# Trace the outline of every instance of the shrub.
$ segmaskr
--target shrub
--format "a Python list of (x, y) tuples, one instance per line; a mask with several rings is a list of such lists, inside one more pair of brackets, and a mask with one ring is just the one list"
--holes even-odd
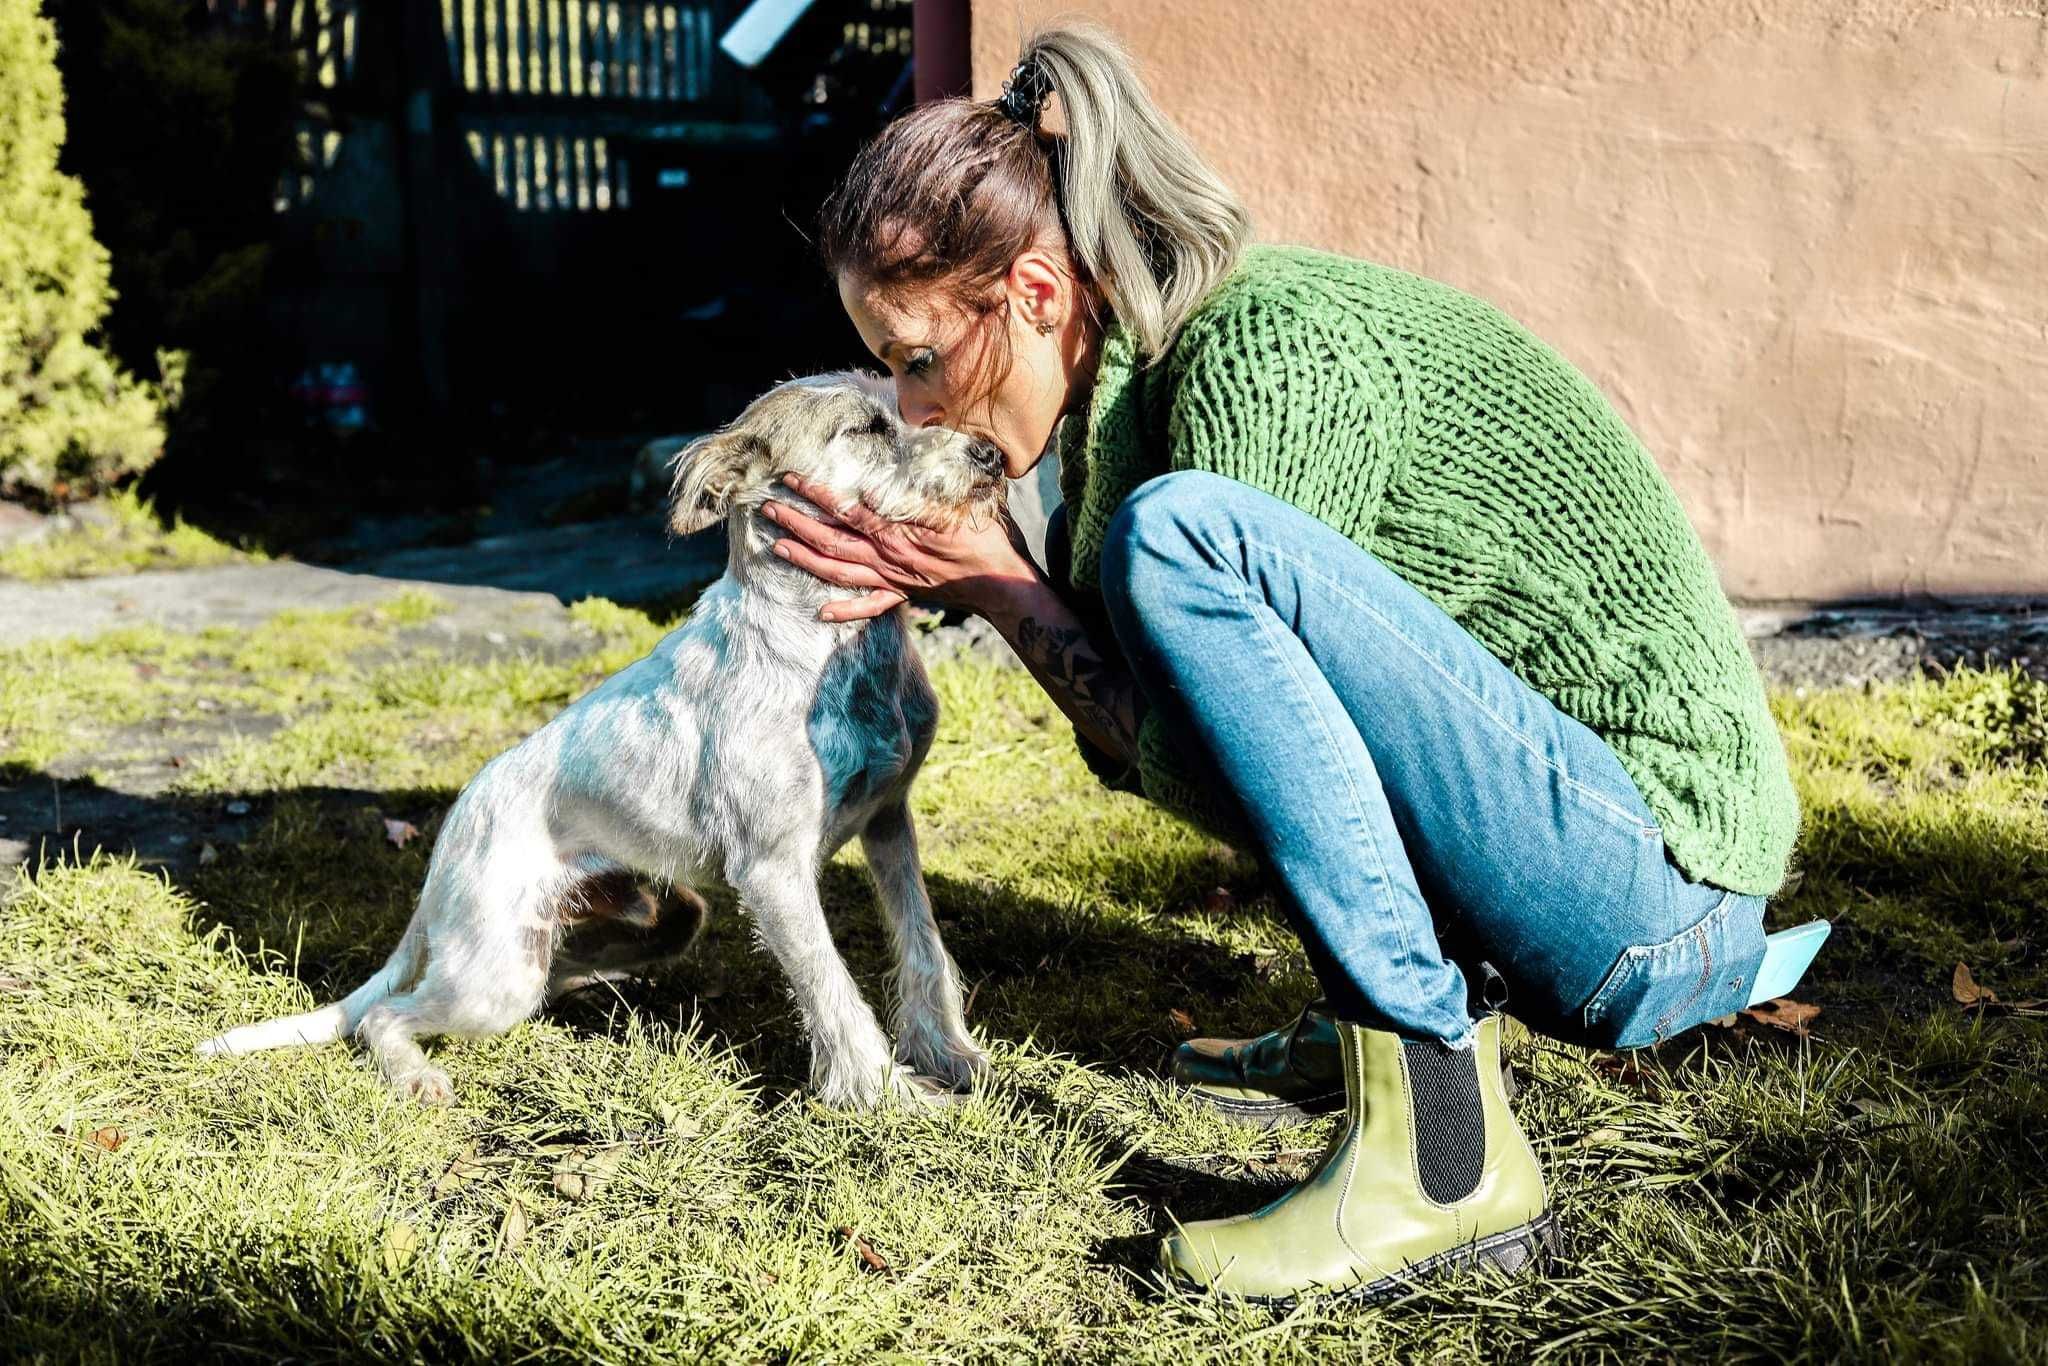
[(79, 492), (146, 467), (162, 451), (161, 392), (128, 376), (96, 341), (95, 334), (111, 302), (108, 253), (94, 238), (80, 183), (57, 170), (64, 129), (54, 29), (29, 0), (0, 0), (0, 151), (0, 483), (61, 498), (76, 484)]

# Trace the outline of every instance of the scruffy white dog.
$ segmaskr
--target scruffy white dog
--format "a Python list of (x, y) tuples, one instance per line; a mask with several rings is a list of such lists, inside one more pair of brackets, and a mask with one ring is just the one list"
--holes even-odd
[[(786, 974), (812, 1043), (812, 1087), (825, 1103), (851, 1107), (932, 1097), (965, 1084), (987, 1064), (964, 1022), (958, 971), (941, 943), (922, 876), (907, 794), (934, 734), (938, 704), (898, 611), (867, 622), (821, 623), (817, 612), (841, 591), (769, 553), (775, 534), (755, 512), (770, 497), (806, 505), (779, 482), (788, 471), (864, 500), (889, 519), (999, 515), (1003, 485), (997, 453), (951, 431), (906, 429), (884, 380), (848, 374), (785, 383), (679, 457), (671, 524), (681, 534), (727, 519), (729, 568), (653, 652), (606, 681), (519, 745), (489, 761), (458, 797), (439, 834), (416, 913), (388, 962), (345, 1001), (306, 1014), (235, 1029), (199, 1046), (203, 1054), (232, 1054), (359, 1035), (395, 1088), (433, 1104), (451, 1099), (450, 1079), (419, 1048), (420, 1035), (492, 1035), (528, 1017), (552, 994), (675, 956), (701, 926), (702, 904), (690, 889), (722, 883), (732, 888)], [(895, 952), (894, 1049), (833, 945), (816, 889), (821, 866), (852, 835), (860, 835)], [(679, 891), (661, 903), (637, 892), (641, 878)]]

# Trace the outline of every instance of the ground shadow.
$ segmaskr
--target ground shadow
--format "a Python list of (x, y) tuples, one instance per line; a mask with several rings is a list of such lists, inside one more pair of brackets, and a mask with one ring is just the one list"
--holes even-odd
[[(456, 794), (452, 790), (309, 787), (236, 796), (131, 795), (85, 780), (21, 771), (0, 780), (0, 824), (10, 862), (77, 861), (97, 850), (136, 857), (200, 903), (194, 930), (222, 927), (267, 970), (291, 973), (323, 1000), (346, 994), (380, 963), (411, 915), (438, 823)], [(1157, 1074), (1179, 1036), (1174, 1017), (1218, 1019), (1240, 1005), (1244, 991), (1273, 991), (1271, 972), (1188, 931), (1176, 917), (1116, 918), (1085, 905), (1058, 905), (1011, 887), (928, 872), (933, 907), (969, 992), (970, 1023), (991, 1038), (1032, 1041), (1090, 1067)], [(712, 894), (713, 914), (702, 940), (681, 963), (652, 977), (587, 989), (550, 1006), (551, 1015), (576, 1029), (600, 1034), (623, 1029), (628, 1017), (696, 1027), (729, 1046), (772, 1092), (799, 1087), (808, 1072), (808, 1052), (778, 967), (760, 948), (729, 895)], [(857, 863), (829, 865), (819, 885), (836, 943), (877, 1011), (887, 1009), (890, 956), (869, 880)]]

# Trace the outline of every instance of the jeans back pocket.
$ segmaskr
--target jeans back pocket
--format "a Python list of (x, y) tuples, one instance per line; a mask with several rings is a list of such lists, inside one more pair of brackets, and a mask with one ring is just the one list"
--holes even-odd
[(1761, 898), (1729, 891), (1697, 922), (1666, 941), (1627, 948), (1582, 1011), (1589, 1042), (1606, 1047), (1631, 1048), (1655, 1045), (1703, 1022), (1730, 1013), (1747, 1004), (1749, 989), (1764, 953)]

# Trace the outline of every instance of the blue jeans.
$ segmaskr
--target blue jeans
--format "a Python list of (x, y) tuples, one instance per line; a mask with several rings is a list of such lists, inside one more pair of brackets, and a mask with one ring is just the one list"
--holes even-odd
[[(1128, 497), (1109, 525), (1100, 574), (1110, 623), (1132, 673), (1194, 765), (1234, 794), (1337, 1016), (1412, 1038), (1466, 1044), (1475, 1007), (1499, 1003), (1546, 1034), (1604, 1046), (1645, 1046), (1743, 1006), (1764, 950), (1761, 899), (1690, 881), (1668, 859), (1660, 829), (1613, 750), (1525, 684), (1441, 609), (1365, 550), (1292, 505), (1222, 476), (1183, 471), (1151, 480)], [(1499, 979), (1470, 987), (1482, 961)]]

